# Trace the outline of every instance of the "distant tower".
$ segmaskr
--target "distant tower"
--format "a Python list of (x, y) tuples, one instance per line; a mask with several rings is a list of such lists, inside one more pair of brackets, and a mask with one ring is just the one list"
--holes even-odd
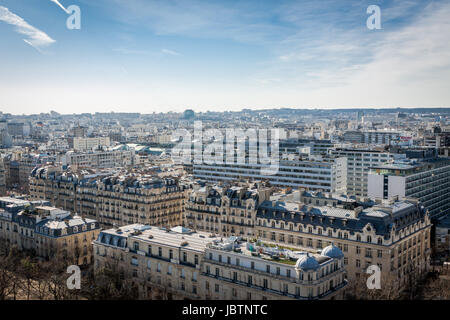
[(358, 119), (358, 123), (359, 122), (361, 123), (363, 119), (364, 115), (364, 112), (362, 111), (358, 111), (357, 115)]

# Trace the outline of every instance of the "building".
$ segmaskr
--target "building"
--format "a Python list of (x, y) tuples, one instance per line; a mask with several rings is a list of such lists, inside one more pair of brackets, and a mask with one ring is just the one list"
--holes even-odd
[(331, 158), (319, 155), (301, 155), (290, 154), (283, 155), (278, 164), (278, 169), (275, 174), (267, 174), (265, 171), (266, 165), (261, 164), (243, 163), (233, 163), (213, 164), (202, 163), (193, 165), (193, 172), (194, 178), (204, 180), (210, 182), (229, 182), (244, 179), (252, 181), (260, 181), (265, 180), (276, 186), (284, 187), (307, 188), (311, 190), (323, 190), (331, 192), (345, 192), (347, 173), (347, 158)]
[(150, 172), (134, 172), (125, 170), (113, 171), (78, 170), (64, 169), (54, 166), (46, 166), (41, 168), (37, 168), (30, 175), (30, 198), (37, 200), (48, 200), (55, 206), (97, 220), (102, 226), (109, 227), (138, 223), (162, 226), (174, 226), (181, 225), (187, 190), (187, 186), (170, 177), (160, 178)]
[(226, 186), (208, 185), (202, 186), (196, 185), (190, 195), (185, 207), (185, 225), (189, 228), (196, 230), (215, 233), (224, 236), (236, 236), (250, 237), (254, 236), (254, 231), (256, 216), (256, 209), (260, 202), (269, 198), (271, 192), (271, 188), (265, 186), (261, 183), (257, 183), (253, 186), (245, 184), (232, 186)]
[(416, 160), (412, 159), (372, 167), (368, 175), (368, 197), (375, 198), (388, 199), (395, 196), (404, 197), (411, 197), (419, 199), (429, 212), (432, 219), (438, 218), (447, 215), (450, 211), (450, 158), (433, 158)]
[(4, 196), (6, 193), (6, 172), (3, 161), (2, 157), (0, 155), (0, 196)]
[(100, 231), (99, 224), (94, 220), (71, 215), (70, 212), (52, 207), (41, 205), (39, 201), (33, 202), (12, 198), (0, 198), (0, 238), (12, 245), (16, 245), (19, 249), (33, 251), (38, 256), (45, 259), (60, 258), (59, 255), (63, 258), (67, 259), (72, 263), (79, 265), (86, 265), (92, 262), (92, 241), (97, 238)]
[(105, 168), (124, 167), (133, 166), (134, 152), (131, 150), (112, 150), (110, 151), (82, 152), (77, 152), (71, 151), (67, 152), (63, 160), (63, 164), (69, 166), (74, 166), (82, 168)]
[(94, 244), (95, 270), (104, 267), (115, 268), (123, 278), (132, 279), (139, 291), (140, 299), (196, 299), (200, 300), (221, 299), (226, 300), (239, 299), (246, 300), (285, 299), (300, 300), (341, 298), (345, 285), (343, 255), (338, 248), (330, 247), (323, 250), (322, 254), (292, 253), (290, 257), (279, 258), (272, 250), (260, 243), (251, 243), (232, 237), (224, 240), (204, 232), (197, 232), (181, 227), (166, 229), (135, 224), (116, 229), (104, 230)]
[(374, 204), (365, 204), (346, 198), (342, 199), (321, 193), (311, 193), (303, 191), (264, 201), (258, 208), (255, 225), (255, 231), (259, 239), (283, 246), (312, 251), (319, 250), (333, 243), (343, 251), (348, 280), (354, 280), (360, 277), (370, 265), (377, 265), (381, 270), (383, 279), (394, 277), (394, 281), (405, 285), (409, 274), (415, 274), (418, 278), (428, 270), (430, 255), (430, 233), (431, 225), (428, 213), (415, 198)]
[(109, 147), (110, 145), (110, 138), (108, 137), (98, 137), (90, 138), (78, 137), (74, 137), (73, 140), (73, 148), (75, 151), (82, 152), (87, 152), (95, 150), (99, 150), (103, 148), (104, 147)]
[(338, 148), (329, 150), (330, 155), (342, 158), (343, 157), (347, 158), (347, 178), (346, 193), (349, 195), (368, 197), (368, 180), (367, 176), (370, 168), (377, 165), (392, 161), (395, 159), (404, 159), (407, 157), (403, 154), (398, 154), (374, 150), (372, 149), (353, 149)]
[(440, 254), (442, 253), (446, 254), (450, 254), (450, 216), (448, 216), (436, 223), (435, 236), (435, 247), (436, 253)]

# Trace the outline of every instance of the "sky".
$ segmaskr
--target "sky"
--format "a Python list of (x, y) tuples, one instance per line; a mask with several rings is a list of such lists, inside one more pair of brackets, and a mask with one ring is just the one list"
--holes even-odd
[[(179, 112), (189, 108), (199, 112), (269, 108), (450, 107), (450, 0), (238, 0), (0, 0), (0, 111), (5, 113), (28, 114), (55, 111), (62, 113), (107, 112)], [(70, 30), (65, 24), (70, 15), (64, 10), (72, 5), (79, 6), (81, 15), (81, 28)], [(370, 15), (366, 9), (371, 5), (378, 5), (381, 11), (381, 29), (368, 29), (366, 22)]]

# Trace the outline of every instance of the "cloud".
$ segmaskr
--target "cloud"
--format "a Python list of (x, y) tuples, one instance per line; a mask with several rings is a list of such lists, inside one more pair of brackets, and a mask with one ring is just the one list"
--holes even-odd
[(181, 54), (177, 52), (167, 49), (162, 49), (161, 51), (162, 53), (174, 56), (180, 56)]
[(53, 43), (57, 41), (54, 40), (44, 32), (32, 26), (23, 19), (17, 15), (11, 12), (6, 7), (0, 6), (0, 20), (8, 24), (15, 26), (15, 31), (20, 34), (27, 36), (27, 39), (23, 39), (23, 41), (36, 49), (41, 52), (40, 48), (53, 44)]

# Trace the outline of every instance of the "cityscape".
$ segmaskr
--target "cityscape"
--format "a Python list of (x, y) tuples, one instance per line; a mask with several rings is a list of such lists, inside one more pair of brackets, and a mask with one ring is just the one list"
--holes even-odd
[[(202, 310), (185, 303), (182, 315), (262, 314), (272, 300), (450, 300), (450, 75), (450, 23), (441, 17), (450, 11), (446, 1), (356, 1), (339, 10), (335, 1), (294, 1), (229, 4), (224, 1), (111, 1), (107, 8), (104, 1), (44, 1), (0, 0), (0, 34), (2, 38), (0, 86), (0, 300), (180, 300), (184, 301), (229, 300), (244, 301), (240, 308), (228, 305), (226, 310), (216, 310), (212, 302)], [(334, 18), (343, 20), (335, 28), (353, 27), (352, 31), (331, 40), (325, 31)], [(359, 56), (367, 39), (381, 46), (380, 52), (370, 57)], [(318, 41), (302, 47), (298, 41), (313, 38), (325, 42), (336, 51), (334, 56)], [(74, 69), (64, 76), (63, 59), (73, 58)], [(105, 52), (98, 50), (113, 38), (118, 38)], [(70, 51), (81, 45), (78, 60)], [(264, 302), (260, 305), (245, 305), (250, 299)], [(316, 17), (331, 19), (322, 23), (310, 21)], [(349, 21), (357, 16), (361, 25)], [(294, 32), (291, 24), (303, 27)], [(268, 56), (279, 55), (277, 63)], [(119, 20), (116, 10), (124, 12)]]

